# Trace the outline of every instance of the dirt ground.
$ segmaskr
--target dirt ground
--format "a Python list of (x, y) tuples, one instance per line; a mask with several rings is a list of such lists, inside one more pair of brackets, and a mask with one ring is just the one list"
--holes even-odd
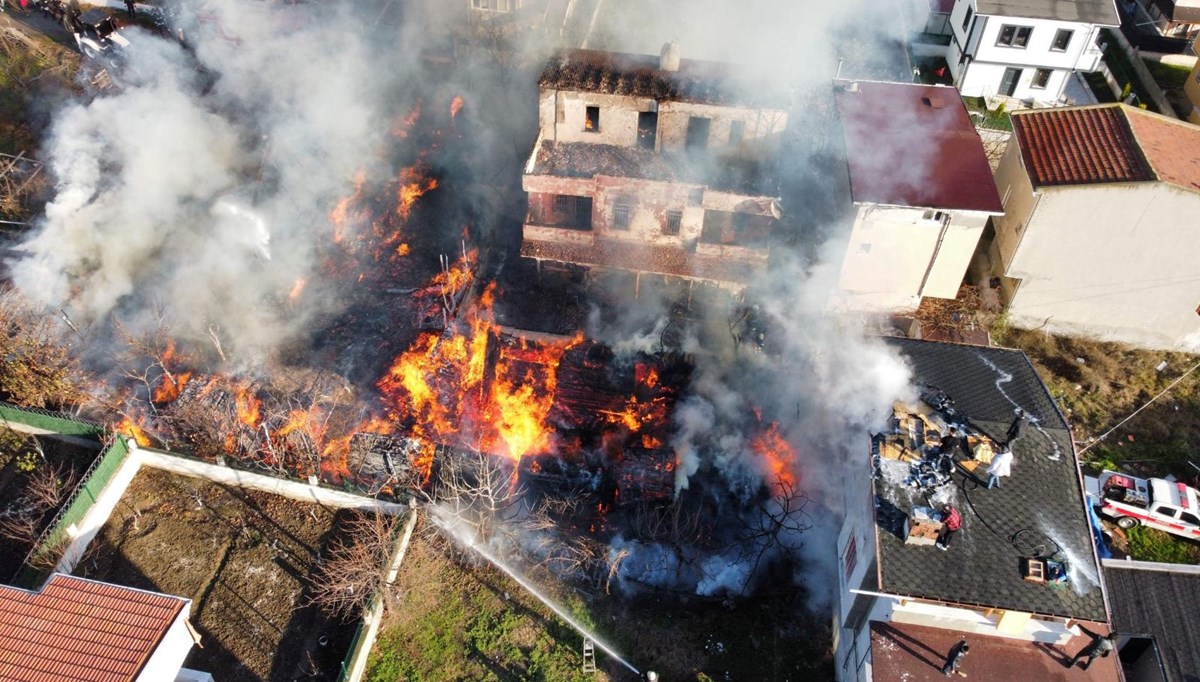
[(332, 509), (259, 492), (222, 486), (205, 481), (147, 469), (139, 473), (106, 525), (89, 548), (77, 572), (87, 577), (192, 598), (192, 623), (202, 635), (202, 648), (194, 648), (184, 666), (209, 672), (222, 681), (336, 679), (356, 624), (330, 623), (313, 607), (305, 607), (305, 583), (318, 555), (336, 533), (341, 516)]
[[(399, 577), (400, 599), (385, 620), (369, 666), (367, 679), (376, 682), (403, 680), (637, 680), (636, 676), (599, 650), (595, 654), (600, 673), (583, 674), (582, 637), (504, 574), (487, 565), (465, 564), (450, 557), (444, 540), (416, 535)], [(808, 614), (798, 590), (781, 591), (749, 601), (731, 602), (658, 594), (633, 597), (617, 595), (586, 597), (543, 575), (535, 579), (563, 605), (639, 669), (656, 671), (667, 680), (745, 680), (832, 680), (829, 624)]]

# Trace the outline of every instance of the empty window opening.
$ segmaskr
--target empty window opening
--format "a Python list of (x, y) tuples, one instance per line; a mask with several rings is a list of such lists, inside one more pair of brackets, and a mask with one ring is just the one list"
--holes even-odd
[(669, 236), (676, 236), (680, 233), (682, 218), (682, 211), (674, 210), (666, 211), (666, 216), (663, 233)]
[(685, 145), (687, 150), (702, 150), (707, 148), (711, 123), (711, 119), (699, 117), (689, 117), (686, 135), (686, 141)]
[(584, 130), (587, 132), (600, 132), (600, 108), (595, 106), (587, 106), (585, 112), (585, 121)]
[(1053, 72), (1051, 69), (1038, 68), (1036, 69), (1031, 83), (1031, 87), (1037, 89), (1045, 89), (1048, 85), (1050, 79)]
[(656, 146), (657, 122), (657, 112), (640, 112), (638, 115), (638, 128), (637, 132), (638, 146), (643, 149), (654, 150)]
[(592, 199), (589, 197), (566, 195), (555, 195), (552, 204), (553, 222), (554, 226), (568, 229), (591, 230)]
[(1074, 32), (1073, 30), (1065, 29), (1059, 29), (1056, 33), (1051, 49), (1055, 51), (1066, 51), (1069, 45)]
[(632, 207), (629, 203), (619, 202), (614, 205), (613, 218), (613, 228), (619, 230), (628, 230), (630, 226)]
[(963, 32), (969, 31), (970, 24), (973, 17), (973, 7), (968, 5), (964, 18), (962, 25)]
[(1026, 48), (1032, 31), (1032, 27), (1008, 25), (1002, 25), (996, 45), (1018, 48)]
[(733, 121), (730, 126), (730, 132), (729, 141), (730, 145), (740, 145), (744, 139), (746, 126), (745, 121)]

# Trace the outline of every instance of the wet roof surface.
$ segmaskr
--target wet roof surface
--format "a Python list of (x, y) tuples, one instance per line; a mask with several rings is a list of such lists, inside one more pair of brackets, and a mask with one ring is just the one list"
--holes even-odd
[[(979, 636), (952, 630), (892, 622), (871, 622), (872, 671), (876, 680), (903, 680), (907, 682), (923, 682), (946, 679), (940, 671), (949, 650), (963, 638), (971, 647), (958, 669), (970, 679), (1051, 682), (1082, 682), (1088, 680), (1118, 680), (1117, 657), (1098, 658), (1086, 672), (1078, 667), (1069, 669), (1064, 666), (1090, 639), (1085, 635), (1076, 636), (1065, 647), (992, 636)], [(1108, 633), (1102, 625), (1088, 623), (1084, 626), (1093, 632)]]
[[(975, 489), (960, 471), (935, 495), (935, 502), (946, 498), (960, 509), (963, 525), (946, 552), (930, 546), (906, 545), (899, 536), (879, 527), (879, 561), (881, 592), (962, 604), (1103, 621), (1106, 617), (1080, 484), (1068, 429), (1028, 359), (1019, 351), (892, 338), (885, 341), (906, 356), (914, 369), (914, 382), (938, 388), (952, 398), (960, 418), (992, 438), (1002, 440), (1018, 405), (1038, 421), (1013, 448), (1015, 458), (1011, 474), (997, 490)], [(1024, 554), (1060, 548), (1072, 567), (1072, 583), (1049, 586), (1026, 582), (1020, 574), (1019, 561)], [(903, 485), (903, 477), (876, 478), (877, 513), (882, 521), (890, 507), (905, 515), (916, 505), (928, 506), (930, 501), (914, 489)]]

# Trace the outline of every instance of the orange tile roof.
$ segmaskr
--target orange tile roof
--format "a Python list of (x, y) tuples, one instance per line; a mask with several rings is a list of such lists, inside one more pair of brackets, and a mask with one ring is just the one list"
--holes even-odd
[(1200, 192), (1200, 127), (1124, 105), (1108, 105), (1015, 112), (1012, 117), (1014, 131), (1026, 168), (1035, 187), (1087, 184), (1160, 181)]
[(1130, 126), (1144, 155), (1161, 181), (1195, 191), (1200, 191), (1200, 127), (1181, 121), (1130, 107), (1123, 107)]
[(0, 585), (0, 680), (16, 682), (57, 682), (70, 681), (103, 682), (133, 680), (189, 600), (59, 574), (55, 574), (39, 593)]

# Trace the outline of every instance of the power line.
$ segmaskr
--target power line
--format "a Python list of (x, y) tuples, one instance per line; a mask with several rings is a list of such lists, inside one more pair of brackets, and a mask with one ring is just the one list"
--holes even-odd
[(1172, 389), (1200, 367), (1200, 361), (1169, 385), (1132, 413), (1118, 423), (1091, 443), (1077, 452), (1080, 456), (1096, 445), (1103, 441), (1111, 434)]

